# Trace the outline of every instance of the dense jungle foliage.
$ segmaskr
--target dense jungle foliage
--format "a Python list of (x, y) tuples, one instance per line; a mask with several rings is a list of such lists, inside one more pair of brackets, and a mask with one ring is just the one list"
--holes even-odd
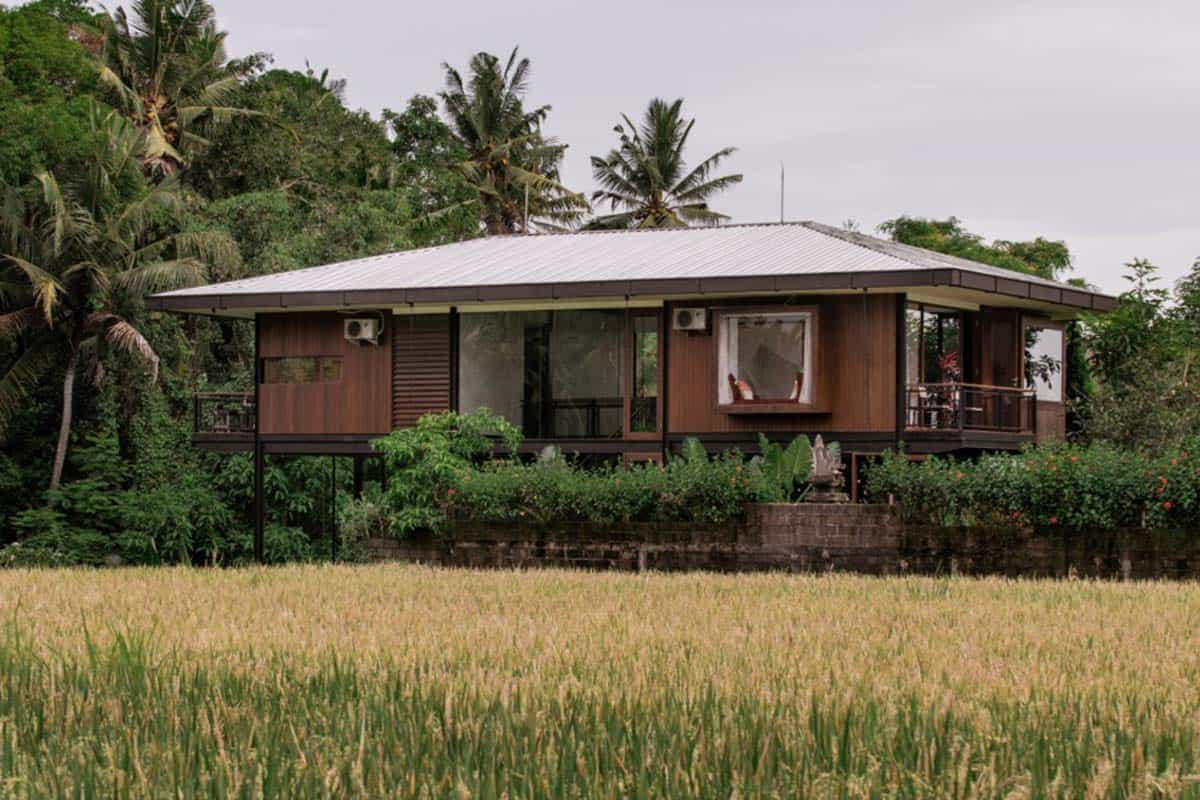
[[(204, 454), (188, 445), (193, 392), (245, 389), (252, 387), (252, 329), (248, 322), (148, 313), (143, 298), (160, 289), (286, 270), (487, 234), (570, 228), (703, 224), (726, 218), (707, 203), (742, 177), (716, 174), (730, 147), (686, 166), (682, 150), (693, 124), (676, 101), (651, 100), (639, 124), (622, 115), (614, 150), (592, 158), (597, 217), (583, 193), (562, 185), (558, 172), (567, 146), (550, 135), (551, 106), (531, 102), (531, 63), (514, 49), (506, 57), (477, 52), (462, 71), (447, 65), (445, 87), (404, 87), (380, 118), (346, 107), (343, 82), (323, 72), (275, 69), (267, 52), (230, 56), (211, 7), (200, 0), (139, 0), (102, 12), (80, 0), (41, 0), (0, 12), (0, 473), (0, 563), (237, 563), (249, 557), (251, 468), (248, 456)], [(1071, 327), (1073, 434), (1078, 440), (1151, 451), (1197, 430), (1198, 400), (1193, 367), (1200, 341), (1200, 271), (1171, 290), (1157, 287), (1154, 266), (1135, 260), (1119, 312)], [(327, 558), (337, 515), (364, 513), (347, 503), (351, 470), (348, 458), (272, 458), (267, 465), (267, 557), (273, 561)], [(1063, 277), (1072, 263), (1066, 244), (1040, 237), (1030, 242), (986, 242), (958, 223), (899, 216), (880, 228), (895, 239), (1043, 276)], [(516, 492), (506, 476), (491, 478), (490, 491)]]

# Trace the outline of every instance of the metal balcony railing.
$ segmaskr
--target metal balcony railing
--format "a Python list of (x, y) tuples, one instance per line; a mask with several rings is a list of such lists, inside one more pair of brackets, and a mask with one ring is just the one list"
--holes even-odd
[(910, 384), (906, 390), (907, 426), (908, 430), (985, 431), (1036, 434), (1036, 391), (1029, 389), (951, 382)]
[(233, 434), (254, 433), (256, 428), (256, 403), (254, 394), (247, 392), (204, 392), (194, 394), (194, 432), (200, 434)]

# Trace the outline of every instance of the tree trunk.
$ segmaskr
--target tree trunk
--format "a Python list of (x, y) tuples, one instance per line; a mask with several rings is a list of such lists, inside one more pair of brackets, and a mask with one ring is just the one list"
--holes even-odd
[(63, 384), (63, 406), (59, 436), (56, 450), (51, 479), (49, 487), (52, 490), (57, 488), (60, 482), (64, 466), (72, 420), (73, 402), (73, 390), (78, 360), (78, 349), (73, 347), (67, 363)]

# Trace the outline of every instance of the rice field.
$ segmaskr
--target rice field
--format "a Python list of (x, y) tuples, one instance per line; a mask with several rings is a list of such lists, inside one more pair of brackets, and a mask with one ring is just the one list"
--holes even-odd
[(395, 566), (306, 566), (222, 571), (183, 569), (0, 571), (0, 797), (954, 797), (1200, 797), (1200, 585), (815, 576), (624, 575), (569, 572), (474, 572)]

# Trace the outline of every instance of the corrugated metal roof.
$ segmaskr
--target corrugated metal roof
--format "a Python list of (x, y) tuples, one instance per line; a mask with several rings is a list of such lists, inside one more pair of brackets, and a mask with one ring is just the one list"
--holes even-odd
[(772, 224), (490, 237), (157, 294), (156, 299), (289, 293), (341, 292), (621, 281), (758, 277), (836, 273), (877, 273), (951, 269), (1063, 288), (1063, 284), (811, 222)]

